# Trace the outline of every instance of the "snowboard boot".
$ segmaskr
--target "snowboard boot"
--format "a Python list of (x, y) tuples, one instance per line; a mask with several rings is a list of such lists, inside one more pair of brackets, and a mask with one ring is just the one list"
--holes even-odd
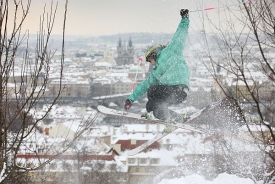
[(150, 113), (146, 112), (146, 113), (141, 114), (141, 118), (144, 118), (150, 120), (156, 120), (156, 119), (152, 113)]
[(164, 129), (163, 132), (164, 133), (169, 133), (173, 131), (174, 127), (172, 126), (167, 125)]
[(149, 119), (148, 118), (148, 113), (143, 113), (142, 115), (141, 113), (141, 118)]
[(188, 117), (186, 113), (181, 115), (174, 112), (175, 111), (170, 111), (171, 117), (170, 122), (171, 120), (171, 122), (176, 124), (177, 123), (184, 123), (190, 119), (190, 117)]

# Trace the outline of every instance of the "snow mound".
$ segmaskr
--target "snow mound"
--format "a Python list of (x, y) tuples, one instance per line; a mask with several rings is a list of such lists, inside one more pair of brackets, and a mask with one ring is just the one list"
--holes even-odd
[(212, 181), (209, 181), (205, 179), (201, 176), (197, 174), (195, 174), (188, 176), (179, 178), (169, 179), (164, 179), (159, 183), (157, 184), (203, 184), (201, 183), (206, 184), (254, 184), (254, 183), (251, 179), (247, 178), (240, 178), (235, 175), (231, 175), (227, 174), (223, 173), (225, 174), (221, 174), (216, 178)]

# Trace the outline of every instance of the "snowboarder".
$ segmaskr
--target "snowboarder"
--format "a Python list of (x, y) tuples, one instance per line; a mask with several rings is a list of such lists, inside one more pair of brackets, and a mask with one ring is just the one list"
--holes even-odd
[(159, 45), (155, 45), (149, 48), (145, 55), (146, 61), (151, 63), (154, 67), (148, 78), (138, 85), (132, 93), (125, 102), (125, 110), (129, 109), (132, 105), (132, 103), (142, 96), (147, 92), (148, 100), (146, 105), (146, 109), (148, 113), (152, 111), (154, 116), (160, 120), (169, 121), (176, 113), (172, 114), (168, 107), (174, 104), (178, 104), (182, 102), (188, 96), (184, 90), (189, 89), (189, 69), (187, 64), (182, 54), (185, 44), (188, 32), (189, 24), (189, 11), (186, 9), (181, 9), (180, 14), (182, 18), (174, 35), (171, 41), (167, 46)]

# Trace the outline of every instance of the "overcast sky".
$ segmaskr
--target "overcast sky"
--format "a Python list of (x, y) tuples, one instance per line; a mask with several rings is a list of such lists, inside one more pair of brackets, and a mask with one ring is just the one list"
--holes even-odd
[[(188, 8), (189, 10), (193, 10), (210, 7), (216, 7), (220, 6), (227, 1), (229, 1), (228, 4), (232, 4), (232, 0), (207, 0), (129, 0), (69, 0), (66, 25), (66, 35), (108, 35), (122, 33), (136, 32), (173, 33), (175, 30), (180, 20), (179, 10), (183, 8)], [(33, 0), (31, 6), (30, 12), (24, 25), (24, 28), (30, 30), (30, 33), (36, 33), (39, 26), (39, 18), (42, 13), (45, 2), (47, 5), (46, 10), (50, 12), (50, 4), (51, 0)], [(59, 0), (57, 14), (53, 34), (61, 34), (62, 30), (65, 0)], [(190, 13), (191, 26), (193, 30), (200, 27), (200, 23), (201, 19), (198, 12)], [(213, 17), (218, 18), (218, 10), (206, 11)], [(58, 1), (54, 0), (52, 1), (55, 3)]]

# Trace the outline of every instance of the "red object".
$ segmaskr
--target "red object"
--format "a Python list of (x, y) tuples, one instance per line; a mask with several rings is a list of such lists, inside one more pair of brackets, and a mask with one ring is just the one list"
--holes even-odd
[(78, 155), (80, 156), (74, 155), (60, 155), (42, 154), (20, 154), (16, 155), (17, 158), (34, 159), (53, 159), (70, 160), (78, 160), (76, 159), (85, 160), (106, 160), (110, 161), (114, 160), (115, 154), (113, 151), (111, 155)]
[(132, 85), (132, 90), (134, 90), (136, 86), (136, 82), (135, 81)]
[[(136, 140), (136, 144), (131, 144), (131, 140), (119, 140), (115, 143), (118, 144), (122, 145), (121, 146), (121, 151), (126, 151), (124, 150), (130, 149), (130, 150), (135, 148), (141, 145), (147, 141), (149, 140)], [(152, 149), (157, 149), (159, 150), (161, 146), (160, 143), (156, 142), (152, 144), (143, 150), (143, 152), (146, 152)]]
[(210, 8), (206, 8), (203, 10), (211, 10), (216, 9), (212, 7)]
[(48, 135), (49, 135), (49, 128), (45, 128), (45, 134)]

